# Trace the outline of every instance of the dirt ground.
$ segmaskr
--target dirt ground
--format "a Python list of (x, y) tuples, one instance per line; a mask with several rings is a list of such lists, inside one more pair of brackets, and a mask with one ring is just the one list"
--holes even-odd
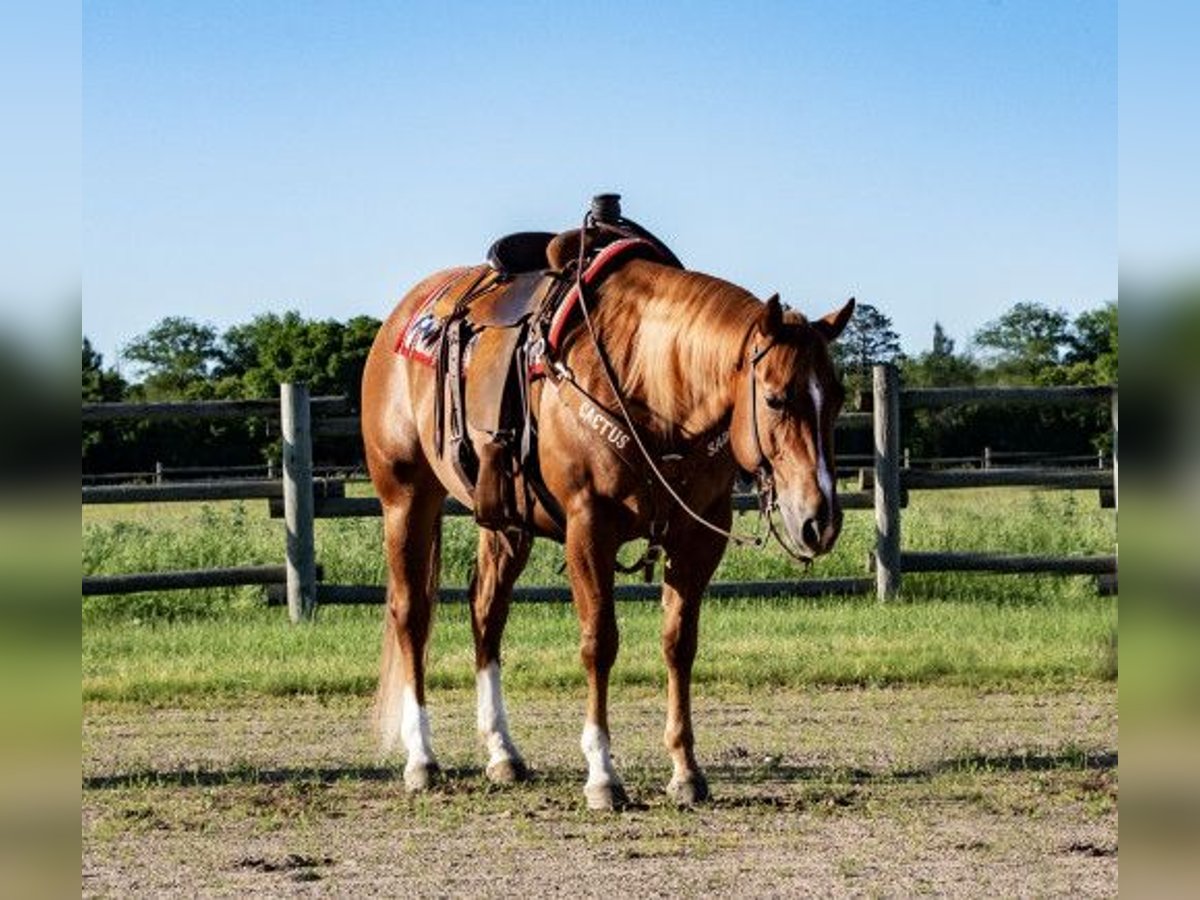
[(588, 813), (582, 798), (584, 763), (577, 747), (582, 701), (573, 695), (509, 698), (513, 734), (536, 772), (530, 784), (500, 789), (485, 782), (474, 727), (473, 695), (441, 693), (431, 697), (435, 745), (448, 777), (433, 794), (406, 796), (395, 760), (380, 760), (372, 746), (365, 698), (260, 700), (251, 704), (158, 709), (113, 705), (85, 706), (83, 720), (82, 891), (85, 896), (190, 895), (618, 896), (989, 895), (1113, 896), (1117, 893), (1117, 706), (1115, 685), (1089, 685), (1064, 693), (988, 693), (942, 687), (790, 691), (696, 698), (698, 747), (715, 799), (696, 810), (676, 810), (662, 793), (670, 767), (660, 745), (663, 699), (645, 689), (617, 691), (612, 699), (615, 758), (635, 805), (621, 813)]

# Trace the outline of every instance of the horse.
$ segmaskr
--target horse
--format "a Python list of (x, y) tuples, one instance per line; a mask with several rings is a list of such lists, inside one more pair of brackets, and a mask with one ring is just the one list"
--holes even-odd
[[(530, 384), (527, 410), (536, 432), (540, 484), (549, 497), (535, 505), (525, 528), (480, 527), (476, 563), (469, 591), (475, 651), (478, 730), (487, 753), (486, 778), (497, 784), (525, 781), (531, 772), (510, 735), (501, 685), (501, 644), (514, 585), (536, 536), (561, 541), (580, 633), (579, 653), (587, 677), (587, 701), (580, 746), (588, 768), (584, 793), (589, 809), (621, 809), (629, 800), (612, 762), (607, 689), (620, 644), (613, 595), (619, 548), (642, 537), (664, 553), (661, 643), (668, 676), (664, 743), (674, 769), (666, 793), (684, 807), (707, 800), (710, 788), (695, 755), (690, 687), (702, 597), (731, 537), (733, 487), (739, 470), (757, 473), (771, 530), (805, 561), (832, 550), (843, 522), (835, 482), (834, 423), (845, 397), (828, 349), (852, 316), (855, 300), (820, 318), (811, 319), (720, 278), (680, 268), (672, 260), (634, 254), (587, 287), (584, 319), (566, 327), (555, 364)], [(448, 270), (427, 277), (406, 294), (381, 326), (367, 360), (362, 381), (361, 419), (366, 462), (382, 507), (388, 576), (384, 636), (374, 718), (385, 750), (402, 741), (407, 754), (403, 778), (409, 791), (428, 790), (441, 774), (432, 748), (426, 689), (427, 648), (438, 588), (442, 513), (447, 494), (471, 508), (472, 490), (435, 438), (442, 386), (432, 366), (396, 351), (420, 306), (464, 271)], [(561, 235), (565, 268), (587, 235), (586, 228)], [(479, 344), (469, 366), (484, 365), (487, 348)], [(784, 535), (775, 530), (771, 511), (778, 510)]]

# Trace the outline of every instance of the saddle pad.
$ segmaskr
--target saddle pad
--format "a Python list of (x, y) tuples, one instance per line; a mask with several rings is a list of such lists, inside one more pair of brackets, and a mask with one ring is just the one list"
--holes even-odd
[(440, 299), (448, 293), (455, 283), (474, 270), (466, 266), (448, 272), (433, 288), (427, 296), (417, 307), (400, 333), (394, 351), (405, 357), (430, 367), (436, 366), (439, 339), (441, 334), (443, 319), (437, 315), (435, 309)]

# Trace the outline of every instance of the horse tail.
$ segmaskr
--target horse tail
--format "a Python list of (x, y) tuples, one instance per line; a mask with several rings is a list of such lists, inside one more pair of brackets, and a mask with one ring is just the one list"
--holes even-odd
[(376, 692), (373, 716), (374, 729), (381, 751), (386, 752), (394, 750), (399, 740), (403, 707), (403, 671), (396, 614), (392, 601), (392, 589), (389, 585), (385, 602), (380, 674)]

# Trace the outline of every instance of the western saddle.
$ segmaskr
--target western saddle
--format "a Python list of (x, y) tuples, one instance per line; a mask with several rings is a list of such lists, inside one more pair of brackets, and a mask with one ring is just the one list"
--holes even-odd
[(538, 231), (514, 233), (496, 240), (487, 252), (487, 265), (468, 269), (436, 297), (432, 312), (440, 326), (435, 363), (439, 388), (435, 405), (435, 445), (440, 456), (447, 457), (473, 497), (475, 520), (492, 529), (531, 529), (535, 503), (539, 503), (561, 530), (565, 531), (565, 515), (542, 481), (537, 456), (537, 427), (530, 402), (533, 379), (553, 372), (553, 363), (575, 318), (579, 289), (588, 289), (629, 258), (639, 256), (682, 268), (678, 258), (656, 237), (620, 213), (619, 195), (608, 194), (595, 197), (583, 228), (558, 234)]

